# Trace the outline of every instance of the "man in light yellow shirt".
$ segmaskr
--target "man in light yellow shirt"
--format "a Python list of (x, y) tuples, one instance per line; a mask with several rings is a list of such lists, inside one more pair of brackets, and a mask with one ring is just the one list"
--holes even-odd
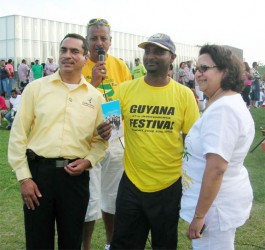
[(101, 105), (104, 101), (102, 94), (89, 84), (81, 74), (82, 68), (87, 62), (88, 45), (85, 39), (77, 34), (67, 34), (60, 44), (59, 71), (52, 75), (34, 81), (28, 85), (23, 92), (21, 104), (14, 120), (10, 136), (8, 151), (8, 159), (20, 183), (21, 194), (24, 204), (24, 212), (26, 236), (26, 249), (54, 249), (55, 221), (57, 225), (58, 243), (58, 249), (81, 249), (81, 244), (83, 223), (89, 198), (89, 169), (104, 157), (106, 146), (106, 142), (99, 137), (96, 130), (97, 125), (102, 121)]

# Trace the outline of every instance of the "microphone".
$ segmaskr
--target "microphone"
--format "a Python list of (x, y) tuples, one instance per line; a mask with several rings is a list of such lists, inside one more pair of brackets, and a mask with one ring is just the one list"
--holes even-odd
[(105, 61), (105, 50), (103, 48), (99, 48), (97, 51), (97, 53), (99, 57), (99, 61)]

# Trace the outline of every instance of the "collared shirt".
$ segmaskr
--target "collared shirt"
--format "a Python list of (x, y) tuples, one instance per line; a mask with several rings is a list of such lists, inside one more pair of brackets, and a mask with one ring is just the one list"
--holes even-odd
[(14, 75), (14, 72), (13, 65), (9, 63), (6, 65), (6, 67), (9, 71), (9, 78), (12, 79)]
[(194, 81), (194, 76), (191, 66), (190, 69), (187, 65), (184, 70), (185, 70), (185, 74), (184, 78), (185, 82)]
[(86, 82), (83, 75), (77, 88), (71, 90), (63, 83), (58, 71), (54, 74), (29, 83), (23, 92), (20, 106), (13, 123), (8, 148), (8, 159), (11, 166), (16, 173), (18, 181), (20, 180), (31, 177), (26, 156), (26, 150), (31, 149), (38, 155), (48, 158), (55, 158), (62, 157), (68, 159), (83, 158), (89, 160), (93, 166), (104, 157), (107, 144), (97, 133), (96, 127), (103, 121), (101, 106), (104, 100), (100, 92)]
[(18, 68), (18, 74), (20, 82), (28, 80), (27, 79), (28, 72), (30, 69), (25, 63), (21, 63)]
[(58, 65), (53, 62), (54, 63), (48, 63), (45, 65), (45, 69), (43, 70), (45, 70), (45, 74), (48, 75), (50, 75), (54, 73), (54, 72), (58, 67)]

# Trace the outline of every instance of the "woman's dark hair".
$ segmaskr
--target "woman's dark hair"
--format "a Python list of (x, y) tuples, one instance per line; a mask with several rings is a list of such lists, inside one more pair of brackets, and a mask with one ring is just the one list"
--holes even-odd
[(184, 65), (185, 63), (185, 62), (181, 62), (179, 65), (180, 69), (183, 63)]
[(74, 33), (70, 33), (66, 35), (62, 40), (60, 44), (61, 47), (62, 42), (67, 38), (73, 38), (81, 40), (83, 43), (82, 47), (84, 51), (84, 55), (87, 55), (88, 53), (88, 44), (86, 39), (82, 36), (78, 34)]
[(208, 44), (203, 46), (200, 50), (199, 55), (206, 54), (208, 54), (214, 62), (219, 70), (224, 71), (225, 73), (224, 77), (221, 82), (221, 88), (224, 90), (231, 90), (240, 93), (242, 90), (244, 82), (243, 73), (243, 64), (237, 56), (233, 54), (230, 50), (218, 45), (208, 45)]

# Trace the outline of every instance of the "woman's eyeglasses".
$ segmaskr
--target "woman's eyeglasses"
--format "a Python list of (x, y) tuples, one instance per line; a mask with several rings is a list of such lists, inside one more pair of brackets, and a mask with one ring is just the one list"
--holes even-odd
[(95, 19), (91, 19), (88, 24), (88, 26), (94, 25), (97, 24), (101, 24), (105, 26), (110, 26), (107, 20), (99, 18), (93, 18)]
[(198, 71), (201, 73), (204, 73), (208, 70), (213, 68), (217, 68), (217, 66), (210, 66), (204, 65), (200, 65), (201, 66), (198, 66), (195, 68), (195, 72)]

